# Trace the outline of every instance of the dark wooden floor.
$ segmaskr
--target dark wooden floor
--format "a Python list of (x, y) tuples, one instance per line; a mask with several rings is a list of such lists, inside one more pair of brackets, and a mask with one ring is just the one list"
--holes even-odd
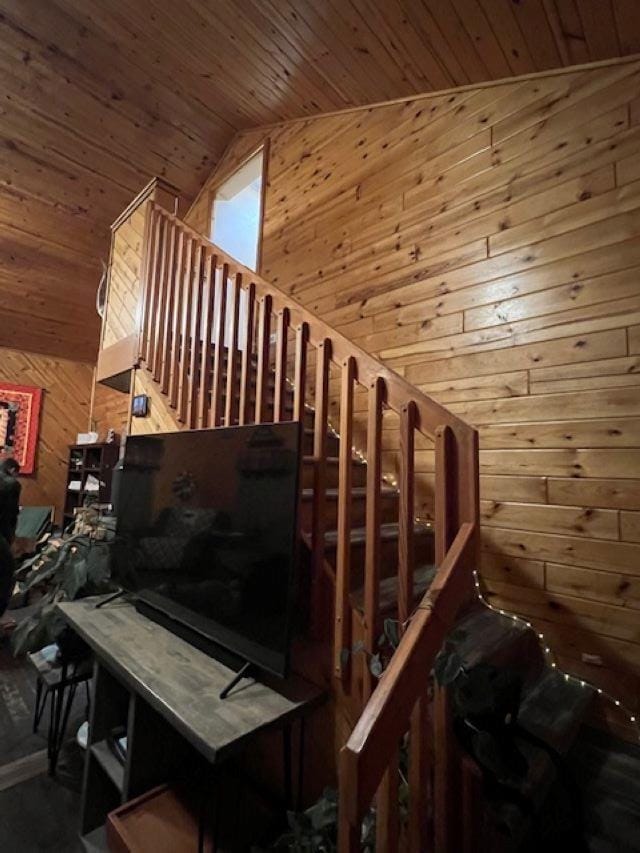
[[(25, 659), (17, 659), (12, 656), (8, 639), (0, 639), (0, 767), (20, 758), (46, 748), (46, 721), (41, 728), (41, 734), (32, 735), (33, 712), (35, 700), (36, 680), (34, 671)], [(28, 613), (26, 608), (22, 610), (11, 611), (11, 616), (19, 619)]]
[[(75, 853), (82, 850), (77, 833), (83, 753), (73, 740), (84, 713), (84, 696), (79, 693), (68, 728), (69, 742), (61, 753), (57, 778), (52, 780), (43, 770), (46, 765), (46, 739), (48, 715), (44, 715), (38, 735), (32, 733), (36, 678), (33, 670), (25, 659), (15, 660), (7, 641), (0, 642), (0, 852), (5, 853)], [(20, 619), (26, 612), (12, 611), (11, 615)], [(14, 785), (14, 780), (18, 780), (34, 773), (38, 774)]]
[(80, 853), (83, 849), (77, 834), (77, 826), (80, 794), (44, 774), (0, 792), (0, 850), (10, 853)]

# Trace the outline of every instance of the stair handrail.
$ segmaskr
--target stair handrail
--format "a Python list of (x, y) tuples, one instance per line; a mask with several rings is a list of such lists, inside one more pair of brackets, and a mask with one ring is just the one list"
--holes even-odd
[(437, 571), (433, 582), (416, 608), (407, 628), (377, 686), (340, 754), (340, 793), (339, 816), (341, 823), (341, 851), (351, 851), (348, 838), (357, 836), (353, 849), (360, 849), (359, 826), (373, 799), (400, 739), (408, 730), (415, 705), (426, 693), (426, 687), (433, 664), (446, 636), (453, 624), (464, 596), (468, 573), (473, 569), (475, 524), (464, 522)]
[(350, 357), (355, 357), (358, 367), (356, 381), (365, 387), (369, 385), (380, 375), (388, 385), (386, 404), (398, 414), (409, 400), (415, 401), (418, 414), (415, 428), (432, 439), (439, 426), (447, 425), (462, 435), (470, 435), (475, 431), (464, 421), (419, 390), (395, 371), (364, 350), (337, 330), (330, 326), (307, 309), (294, 298), (233, 258), (216, 245), (157, 203), (148, 201), (149, 208), (179, 227), (187, 234), (217, 257), (217, 268), (226, 266), (230, 277), (242, 275), (243, 287), (254, 282), (258, 298), (269, 296), (273, 299), (273, 313), (277, 314), (286, 309), (290, 310), (290, 326), (309, 324), (309, 343), (316, 346), (326, 339), (331, 339), (331, 361), (341, 365)]
[[(256, 419), (261, 420), (271, 340), (271, 315), (277, 316), (275, 420), (282, 403), (287, 360), (287, 336), (290, 329), (297, 329), (296, 345), (294, 419), (304, 415), (307, 344), (316, 349), (316, 415), (314, 432), (315, 496), (312, 547), (314, 563), (324, 559), (323, 513), (329, 362), (341, 367), (341, 433), (340, 484), (338, 566), (336, 574), (336, 623), (340, 623), (348, 607), (349, 588), (347, 544), (350, 521), (349, 485), (354, 383), (368, 389), (366, 558), (365, 563), (365, 620), (367, 652), (371, 654), (376, 644), (376, 620), (379, 616), (380, 496), (382, 413), (384, 404), (400, 416), (400, 481), (399, 558), (404, 564), (404, 573), (398, 572), (399, 613), (404, 611), (407, 628), (378, 685), (365, 667), (363, 695), (364, 709), (340, 757), (340, 852), (360, 850), (360, 823), (377, 789), (385, 787), (378, 809), (378, 837), (384, 845), (387, 831), (395, 839), (389, 848), (397, 849), (397, 758), (399, 737), (407, 730), (412, 712), (425, 700), (427, 675), (445, 636), (461, 607), (471, 599), (471, 577), (479, 549), (478, 432), (300, 304), (297, 300), (240, 263), (166, 209), (150, 200), (147, 209), (141, 276), (143, 284), (140, 357), (167, 388), (171, 385), (167, 370), (168, 352), (157, 358), (170, 336), (168, 297), (170, 275), (183, 282), (182, 267), (171, 273), (177, 237), (192, 244), (188, 271), (184, 273), (185, 287), (193, 288), (193, 270), (197, 271), (189, 317), (203, 316), (207, 331), (202, 341), (211, 340), (215, 270), (222, 269), (222, 281), (234, 280), (234, 337), (237, 347), (239, 290), (249, 291), (259, 307), (256, 385)], [(437, 571), (432, 585), (414, 612), (412, 605), (413, 569), (414, 431), (434, 439), (436, 452), (435, 526)], [(221, 403), (223, 320), (218, 320), (214, 366), (214, 408)], [(191, 381), (208, 353), (198, 353), (200, 319), (189, 321)], [(412, 806), (411, 821), (415, 838), (423, 838), (425, 814)], [(344, 634), (336, 632), (336, 672), (345, 675), (340, 659)], [(156, 309), (165, 316), (150, 337)], [(187, 393), (204, 398), (204, 385)], [(423, 840), (415, 840), (412, 849), (423, 849)], [(440, 762), (440, 771), (446, 775), (446, 762)], [(191, 423), (198, 421), (192, 404)], [(229, 364), (236, 364), (231, 350)], [(227, 384), (227, 407), (231, 398)], [(422, 677), (411, 678), (418, 669)]]

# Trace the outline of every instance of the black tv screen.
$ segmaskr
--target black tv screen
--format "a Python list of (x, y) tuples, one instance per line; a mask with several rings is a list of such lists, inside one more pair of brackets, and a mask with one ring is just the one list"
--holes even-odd
[(136, 591), (138, 602), (166, 617), (163, 624), (180, 625), (240, 658), (278, 675), (286, 675), (296, 559), (300, 424), (296, 422), (281, 423), (128, 437), (118, 492), (114, 574), (125, 588)]

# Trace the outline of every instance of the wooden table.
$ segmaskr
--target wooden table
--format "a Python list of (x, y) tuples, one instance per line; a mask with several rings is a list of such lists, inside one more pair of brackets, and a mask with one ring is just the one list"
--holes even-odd
[[(284, 729), (322, 702), (322, 690), (300, 679), (276, 680), (269, 686), (261, 681), (244, 680), (222, 701), (218, 695), (234, 675), (233, 671), (141, 614), (130, 604), (122, 600), (96, 610), (97, 597), (57, 605), (66, 622), (92, 647), (95, 657), (89, 742), (85, 767), (81, 828), (84, 835), (102, 824), (111, 809), (161, 783), (172, 780), (173, 774), (185, 766), (187, 744), (211, 765), (218, 765), (263, 730), (276, 727)], [(117, 760), (107, 742), (110, 732), (121, 725), (127, 734), (127, 755), (124, 765)]]

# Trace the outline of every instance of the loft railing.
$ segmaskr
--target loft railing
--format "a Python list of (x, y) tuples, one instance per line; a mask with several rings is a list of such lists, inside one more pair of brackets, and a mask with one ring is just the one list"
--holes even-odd
[[(380, 682), (365, 668), (362, 714), (340, 757), (340, 851), (360, 850), (360, 824), (374, 799), (376, 803), (378, 850), (426, 850), (434, 824), (436, 850), (451, 850), (454, 834), (449, 816), (453, 763), (446, 695), (439, 695), (430, 707), (426, 684), (435, 657), (460, 608), (469, 602), (472, 568), (478, 552), (478, 467), (477, 432), (278, 289), (234, 260), (152, 200), (147, 205), (142, 277), (140, 357), (183, 423), (192, 428), (288, 419), (304, 420), (308, 402), (313, 409), (313, 504), (310, 543), (313, 577), (318, 577), (324, 561), (327, 466), (327, 433), (331, 371), (339, 376), (340, 398), (337, 541), (333, 672), (344, 683), (350, 666), (342, 651), (353, 647), (351, 609), (351, 488), (355, 390), (360, 387), (367, 395), (366, 490), (364, 612), (365, 653), (375, 655), (380, 630), (382, 422), (385, 406), (399, 416), (398, 622), (409, 625)], [(414, 609), (415, 432), (434, 440), (436, 465), (435, 494), (436, 578), (420, 604)], [(410, 782), (408, 827), (401, 828), (398, 805), (398, 764), (401, 737), (408, 743)], [(288, 370), (293, 375), (294, 405), (287, 407)]]

